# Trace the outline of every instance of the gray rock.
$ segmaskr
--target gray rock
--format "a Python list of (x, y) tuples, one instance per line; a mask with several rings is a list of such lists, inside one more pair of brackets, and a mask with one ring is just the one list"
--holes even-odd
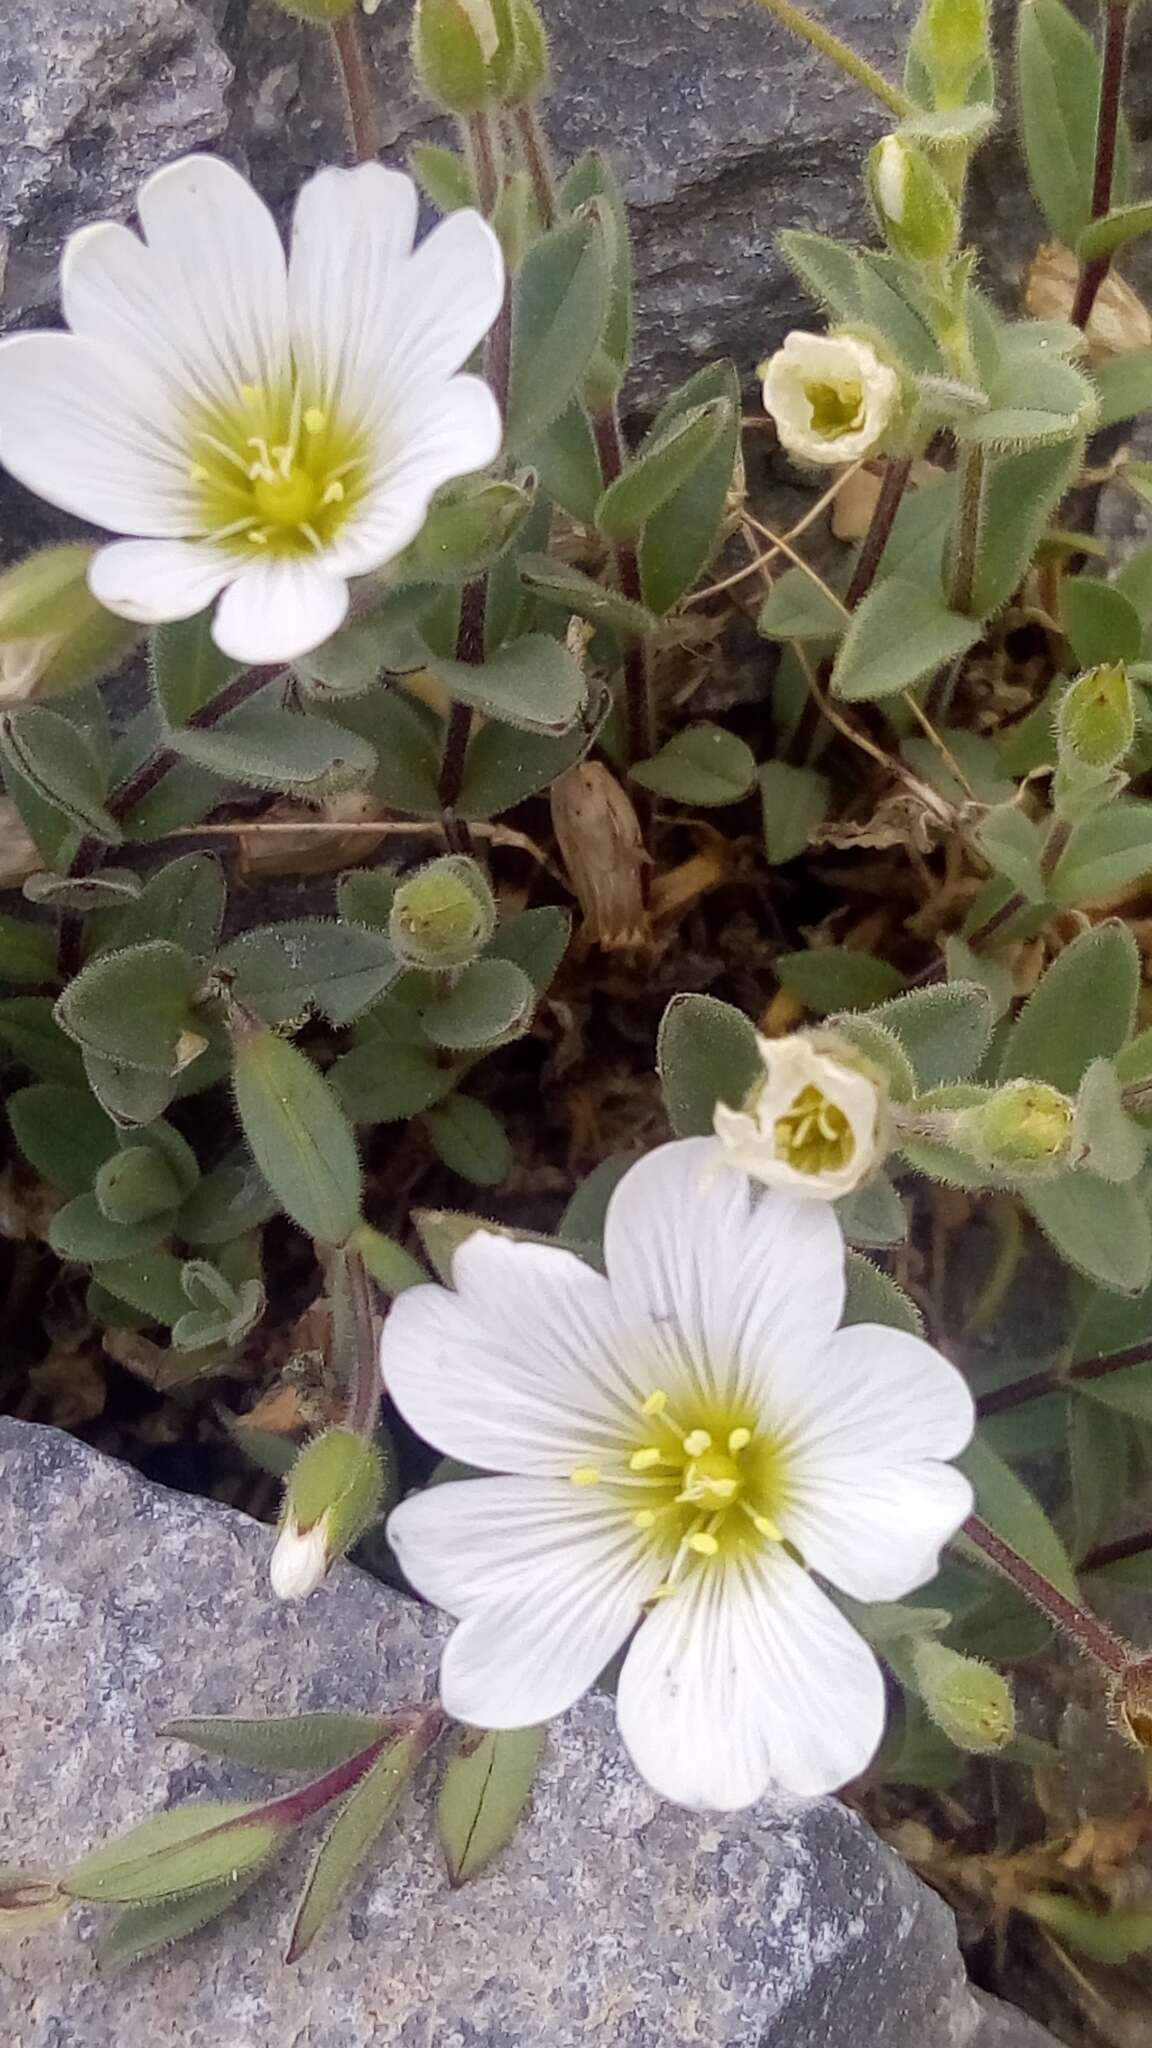
[[(577, 2048), (944, 2048), (1042, 2048), (1046, 2037), (1008, 2009), (977, 2004), (965, 1984), (950, 1913), (849, 1811), (829, 1800), (784, 1817), (762, 1812), (720, 1822), (659, 1805), (621, 1756), (606, 1699), (589, 1700), (555, 1728), (532, 1810), (512, 1847), (493, 1869), (457, 1895), (444, 1883), (427, 1814), (426, 1789), (402, 1811), (383, 1855), (300, 1967), (279, 1964), (289, 1901), (265, 1883), (236, 1916), (167, 1955), (110, 1980), (96, 1975), (88, 1945), (100, 1915), (82, 1913), (0, 1956), (11, 2048), (114, 2048), (133, 2038), (162, 2048)], [(4, 1861), (62, 1862), (149, 1812), (195, 1795), (260, 1785), (156, 1736), (156, 1726), (173, 1713), (381, 1707), (430, 1694), (444, 1629), (439, 1619), (347, 1568), (301, 1609), (277, 1607), (266, 1592), (268, 1532), (239, 1514), (155, 1488), (58, 1432), (0, 1419), (0, 1817)]]

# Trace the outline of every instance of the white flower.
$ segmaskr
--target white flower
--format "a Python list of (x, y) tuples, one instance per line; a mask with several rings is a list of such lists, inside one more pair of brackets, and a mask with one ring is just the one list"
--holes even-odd
[(715, 1172), (715, 1141), (697, 1138), (659, 1147), (624, 1176), (608, 1207), (605, 1278), (566, 1250), (477, 1233), (454, 1256), (456, 1292), (431, 1285), (407, 1291), (393, 1307), (382, 1341), (383, 1378), (408, 1422), (443, 1452), (502, 1475), (436, 1486), (400, 1504), (388, 1534), (413, 1585), (460, 1620), (442, 1659), (441, 1692), (448, 1712), (477, 1727), (515, 1727), (547, 1721), (584, 1694), (637, 1627), (618, 1681), (620, 1731), (640, 1771), (662, 1795), (691, 1806), (734, 1810), (776, 1785), (806, 1797), (840, 1786), (866, 1767), (882, 1734), (885, 1690), (877, 1660), (810, 1574), (817, 1573), (859, 1601), (889, 1601), (928, 1581), (971, 1503), (967, 1481), (945, 1463), (971, 1436), (973, 1404), (960, 1375), (922, 1340), (888, 1327), (838, 1328), (845, 1291), (843, 1238), (829, 1206), (754, 1191), (742, 1175)]
[(860, 1186), (880, 1160), (883, 1105), (877, 1084), (860, 1070), (830, 1055), (802, 1033), (776, 1040), (757, 1038), (765, 1075), (741, 1110), (718, 1104), (713, 1123), (727, 1162), (765, 1184), (800, 1196), (836, 1200)]
[(800, 331), (788, 334), (781, 349), (759, 367), (765, 408), (774, 419), (782, 444), (802, 461), (822, 465), (850, 464), (869, 454), (882, 439), (896, 412), (900, 389), (897, 374), (882, 362), (870, 345), (847, 335), (821, 336)]
[(150, 177), (137, 196), (143, 242), (125, 226), (100, 222), (70, 237), (62, 264), (62, 306), (72, 332), (23, 332), (0, 343), (0, 458), (21, 481), (63, 510), (130, 537), (98, 551), (88, 575), (92, 592), (111, 611), (143, 624), (190, 617), (223, 593), (212, 631), (221, 649), (244, 664), (289, 661), (331, 637), (348, 610), (347, 579), (378, 569), (413, 540), (440, 485), (491, 462), (503, 432), (495, 400), (481, 379), (458, 373), (496, 318), (505, 285), (500, 247), (486, 223), (470, 209), (450, 215), (413, 254), (418, 198), (411, 179), (376, 163), (318, 172), (298, 195), (289, 262), (270, 213), (245, 180), (220, 159), (192, 155)]
[(298, 1600), (307, 1597), (321, 1584), (329, 1569), (331, 1556), (326, 1519), (322, 1518), (303, 1533), (292, 1518), (288, 1518), (279, 1530), (270, 1561), (270, 1579), (274, 1595), (283, 1600)]

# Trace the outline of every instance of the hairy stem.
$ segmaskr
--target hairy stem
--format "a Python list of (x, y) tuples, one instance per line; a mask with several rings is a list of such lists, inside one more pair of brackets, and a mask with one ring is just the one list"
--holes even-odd
[(518, 107), (513, 116), (516, 135), (531, 182), (541, 227), (546, 231), (555, 225), (557, 217), (556, 195), (549, 144), (536, 109), (531, 104)]
[(1115, 1676), (1126, 1672), (1133, 1660), (1129, 1647), (1095, 1616), (1069, 1598), (993, 1530), (982, 1518), (973, 1514), (964, 1524), (962, 1534), (1058, 1628), (1098, 1665)]
[[(112, 792), (106, 806), (113, 817), (120, 823), (160, 784), (171, 770), (181, 764), (182, 758), (174, 749), (160, 747)], [(287, 670), (259, 667), (244, 671), (221, 690), (206, 704), (188, 718), (187, 725), (191, 729), (207, 732)]]
[[(629, 764), (649, 757), (655, 749), (655, 728), (648, 643), (630, 640), (624, 663), (626, 740)], [(593, 426), (604, 488), (616, 481), (624, 469), (625, 453), (618, 412), (614, 404), (595, 415)], [(636, 604), (644, 601), (637, 553), (632, 543), (621, 543), (614, 549), (621, 593)]]
[[(1130, 6), (1127, 0), (1114, 0), (1106, 8), (1105, 34), (1097, 124), (1091, 216), (1094, 221), (1102, 218), (1111, 211), (1127, 55)], [(1072, 322), (1082, 330), (1087, 327), (1099, 292), (1112, 266), (1110, 254), (1087, 260), (1081, 267), (1071, 315)]]
[(911, 458), (888, 457), (886, 464), (881, 489), (844, 598), (845, 608), (850, 611), (856, 608), (871, 589), (909, 480), (912, 466)]
[(960, 496), (953, 567), (948, 596), (949, 607), (960, 614), (970, 614), (974, 600), (976, 576), (983, 525), (985, 479), (986, 467), (983, 451), (976, 446), (964, 450), (960, 472)]
[(1142, 1556), (1152, 1550), (1152, 1530), (1145, 1530), (1129, 1537), (1095, 1547), (1084, 1558), (1079, 1569), (1086, 1573), (1102, 1570), (1110, 1565)]
[(811, 45), (869, 91), (894, 113), (903, 118), (915, 111), (905, 93), (892, 85), (873, 67), (840, 38), (789, 0), (759, 0), (760, 5), (790, 31)]
[(371, 161), (378, 157), (382, 144), (377, 101), (366, 58), (359, 10), (355, 6), (332, 24), (331, 35), (344, 96), (348, 130), (353, 153), (358, 162)]
[(378, 1331), (373, 1285), (363, 1259), (359, 1253), (349, 1251), (342, 1254), (344, 1298), (334, 1320), (334, 1339), (338, 1335), (346, 1355), (347, 1398), (342, 1426), (365, 1438), (373, 1437), (379, 1420), (383, 1389), (378, 1358)]
[(981, 1417), (1011, 1410), (1048, 1395), (1106, 1378), (1114, 1373), (1152, 1363), (1152, 1340), (1145, 1340), (1111, 1353), (1075, 1364), (1066, 1373), (1045, 1369), (983, 1395), (976, 1405)]

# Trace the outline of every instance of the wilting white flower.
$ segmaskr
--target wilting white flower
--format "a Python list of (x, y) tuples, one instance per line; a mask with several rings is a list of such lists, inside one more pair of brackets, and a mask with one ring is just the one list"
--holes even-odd
[(870, 344), (847, 335), (816, 335), (800, 331), (788, 334), (782, 347), (759, 367), (765, 408), (775, 421), (782, 444), (802, 461), (822, 465), (849, 464), (866, 456), (876, 447), (891, 423), (898, 404), (900, 388), (897, 374), (881, 361)]
[(635, 1631), (621, 1671), (616, 1702), (621, 1733), (640, 1771), (662, 1795), (688, 1805), (729, 1810), (753, 1802), (772, 1784), (809, 1796), (840, 1786), (867, 1766), (882, 1734), (885, 1687), (874, 1655), (811, 1575), (817, 1573), (859, 1601), (892, 1601), (935, 1575), (940, 1548), (971, 1509), (968, 1482), (946, 1463), (970, 1439), (973, 1405), (960, 1375), (922, 1340), (886, 1326), (838, 1328), (845, 1296), (843, 1239), (830, 1207), (754, 1190), (742, 1175), (717, 1171), (715, 1141), (695, 1138), (660, 1147), (625, 1174), (608, 1207), (604, 1277), (566, 1250), (477, 1233), (455, 1253), (455, 1291), (431, 1285), (407, 1291), (394, 1306), (382, 1337), (383, 1378), (406, 1419), (441, 1451), (501, 1475), (431, 1487), (393, 1510), (388, 1535), (413, 1585), (460, 1620), (444, 1654), (440, 1681), (445, 1708), (467, 1724), (498, 1728), (540, 1723), (570, 1707)]
[(409, 177), (376, 164), (318, 172), (298, 195), (289, 262), (271, 214), (246, 181), (222, 160), (192, 155), (159, 172), (142, 186), (136, 205), (145, 240), (115, 222), (98, 223), (70, 237), (62, 263), (62, 298), (71, 333), (26, 332), (0, 343), (0, 458), (21, 481), (60, 508), (130, 538), (101, 549), (90, 566), (90, 588), (108, 609), (145, 624), (191, 617), (223, 593), (212, 631), (221, 649), (245, 664), (290, 660), (323, 642), (340, 626), (348, 606), (347, 579), (380, 568), (415, 538), (438, 487), (493, 460), (502, 434), (496, 401), (482, 380), (459, 372), (497, 316), (505, 284), (496, 236), (478, 214), (465, 208), (449, 217), (413, 252), (419, 197)]
[(868, 1075), (823, 1050), (809, 1037), (798, 1033), (778, 1040), (757, 1038), (765, 1073), (741, 1110), (718, 1104), (713, 1123), (727, 1161), (762, 1183), (801, 1196), (835, 1200), (851, 1192), (869, 1176), (881, 1156), (882, 1099), (877, 1083)]
[(302, 1531), (290, 1517), (279, 1528), (269, 1567), (272, 1590), (282, 1600), (304, 1599), (319, 1586), (327, 1574), (332, 1559), (326, 1523), (323, 1518), (306, 1531)]

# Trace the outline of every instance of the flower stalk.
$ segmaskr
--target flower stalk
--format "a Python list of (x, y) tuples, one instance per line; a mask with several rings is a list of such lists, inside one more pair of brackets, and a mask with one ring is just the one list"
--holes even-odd
[[(630, 640), (624, 666), (626, 744), (629, 763), (647, 759), (655, 750), (655, 725), (649, 647), (644, 640)], [(614, 403), (595, 414), (593, 427), (603, 486), (606, 490), (624, 472), (625, 452), (618, 411)], [(618, 544), (615, 554), (621, 592), (628, 600), (642, 605), (643, 594), (638, 557), (633, 543)]]
[(860, 604), (871, 589), (911, 475), (912, 458), (891, 456), (886, 459), (881, 489), (843, 601), (851, 612)]
[[(1106, 9), (1105, 30), (1091, 208), (1091, 219), (1099, 220), (1111, 211), (1128, 47), (1130, 0), (1112, 0)], [(1087, 329), (1098, 295), (1111, 267), (1112, 257), (1108, 254), (1088, 260), (1082, 264), (1071, 314), (1072, 322), (1082, 330)]]
[(916, 111), (908, 97), (834, 33), (810, 16), (791, 0), (757, 0), (759, 4), (786, 28), (828, 58), (899, 117), (904, 118)]
[(349, 137), (356, 162), (369, 162), (378, 157), (382, 144), (378, 105), (366, 57), (359, 10), (355, 6), (332, 23), (331, 36), (344, 98)]
[(1078, 1645), (1082, 1652), (1114, 1678), (1123, 1675), (1133, 1663), (1132, 1650), (1099, 1619), (1064, 1594), (977, 1515), (971, 1515), (960, 1532), (1051, 1621), (1054, 1626)]

